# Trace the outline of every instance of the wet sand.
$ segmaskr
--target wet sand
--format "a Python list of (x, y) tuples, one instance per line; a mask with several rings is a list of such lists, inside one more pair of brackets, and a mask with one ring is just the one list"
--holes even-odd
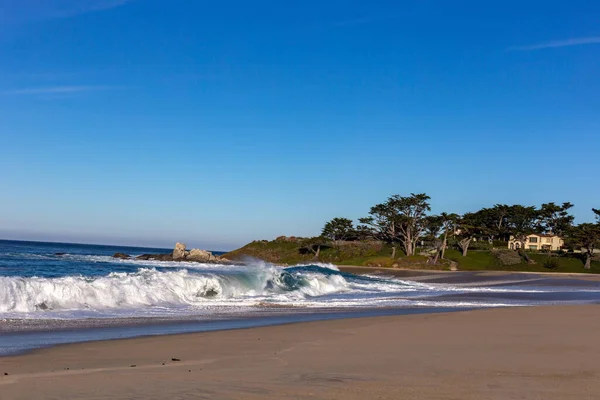
[(415, 315), (322, 321), (248, 329), (75, 344), (40, 350), (23, 356), (0, 358), (0, 399), (321, 399), (498, 399), (597, 399), (600, 395), (600, 340), (600, 305), (491, 309), (441, 314)]
[(386, 268), (358, 266), (338, 265), (339, 271), (356, 274), (391, 276), (416, 281), (430, 281), (433, 283), (478, 283), (491, 280), (506, 280), (506, 278), (517, 280), (522, 280), (527, 277), (552, 280), (556, 279), (563, 280), (578, 280), (594, 282), (600, 282), (600, 275), (596, 274), (584, 273), (535, 272), (515, 271), (450, 271), (428, 270), (421, 270)]

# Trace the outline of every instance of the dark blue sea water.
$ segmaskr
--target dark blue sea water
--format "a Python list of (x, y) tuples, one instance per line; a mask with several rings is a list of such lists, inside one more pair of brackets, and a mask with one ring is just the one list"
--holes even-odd
[[(162, 248), (150, 248), (85, 244), (57, 243), (0, 240), (0, 276), (10, 276), (55, 278), (79, 274), (92, 277), (106, 275), (112, 272), (133, 272), (137, 270), (138, 266), (132, 263), (111, 262), (109, 258), (116, 253), (122, 253), (134, 256), (145, 254), (164, 254), (172, 252), (172, 249)], [(221, 255), (223, 252), (212, 252), (216, 255)]]
[(285, 268), (257, 261), (242, 265), (187, 263), (113, 259), (112, 255), (117, 252), (133, 255), (148, 253), (169, 253), (171, 249), (159, 249), (73, 244), (0, 241), (0, 354), (64, 342), (114, 338), (154, 334), (223, 329), (316, 319), (356, 316), (457, 310), (484, 307), (593, 303), (600, 301), (600, 282), (570, 278), (566, 279), (527, 274), (491, 276), (484, 274), (411, 274), (405, 278), (386, 276), (360, 276), (342, 272), (332, 265), (301, 265)]

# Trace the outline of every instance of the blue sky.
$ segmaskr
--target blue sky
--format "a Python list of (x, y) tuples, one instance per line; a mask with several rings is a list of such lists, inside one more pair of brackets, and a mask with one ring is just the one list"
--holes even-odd
[(435, 211), (464, 212), (499, 203), (535, 204), (572, 201), (578, 222), (591, 220), (591, 208), (600, 206), (599, 162), (600, 128), (600, 1), (510, 1), (498, 2), (429, 0), (413, 1), (304, 1), (79, 0), (0, 0), (0, 237), (169, 246), (177, 240), (212, 249), (229, 249), (254, 239), (317, 234), (325, 221), (337, 215), (356, 219), (393, 193), (427, 192)]

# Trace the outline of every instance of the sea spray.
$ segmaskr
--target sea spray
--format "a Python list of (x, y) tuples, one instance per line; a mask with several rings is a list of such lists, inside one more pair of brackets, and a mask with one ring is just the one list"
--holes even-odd
[(405, 280), (389, 276), (370, 276), (349, 274), (330, 264), (313, 264), (282, 267), (255, 260), (245, 265), (210, 264), (129, 259), (121, 260), (110, 257), (117, 251), (133, 255), (156, 250), (79, 245), (16, 243), (0, 241), (0, 319), (59, 320), (79, 320), (91, 318), (120, 319), (154, 317), (175, 319), (198, 318), (209, 320), (233, 315), (245, 318), (268, 312), (297, 312), (330, 311), (335, 309), (427, 307), (488, 307), (492, 306), (546, 304), (560, 298), (568, 302), (595, 301), (600, 295), (596, 287), (590, 289), (544, 286), (519, 275), (518, 282), (483, 281), (463, 284), (433, 283), (429, 278)]
[(284, 269), (273, 266), (261, 265), (242, 268), (233, 268), (229, 271), (224, 267), (220, 273), (189, 269), (158, 270), (154, 268), (141, 268), (135, 273), (114, 272), (102, 277), (74, 276), (55, 278), (25, 277), (0, 277), (0, 313), (36, 313), (57, 310), (93, 310), (128, 309), (158, 306), (165, 307), (187, 306), (208, 307), (217, 300), (223, 301), (230, 300), (232, 305), (238, 300), (251, 305), (253, 300), (263, 301), (275, 296), (280, 300), (299, 301), (308, 297), (316, 297), (348, 290), (348, 283), (344, 277), (332, 270), (320, 267), (306, 268), (300, 267)]

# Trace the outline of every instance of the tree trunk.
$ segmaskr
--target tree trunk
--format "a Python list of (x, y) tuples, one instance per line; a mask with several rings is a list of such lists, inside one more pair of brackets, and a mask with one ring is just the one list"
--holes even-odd
[(591, 267), (592, 255), (588, 252), (586, 255), (586, 259), (584, 267), (587, 270), (591, 269)]
[(528, 255), (524, 249), (519, 249), (518, 253), (519, 253), (520, 256), (524, 258), (527, 264), (532, 264), (532, 260), (531, 259)]
[(464, 239), (460, 241), (459, 240), (459, 245), (462, 251), (462, 256), (465, 257), (466, 257), (468, 253), (468, 249), (472, 238), (468, 238), (470, 239)]
[(436, 250), (436, 254), (434, 258), (432, 263), (433, 265), (437, 265), (438, 262), (440, 258), (440, 253), (442, 253), (438, 250), (437, 252)]
[(416, 253), (418, 238), (419, 237), (412, 239), (411, 238), (410, 245), (410, 255), (414, 256)]
[(407, 240), (404, 244), (405, 252), (407, 256), (411, 256), (412, 254), (412, 244), (411, 242)]
[(526, 240), (528, 239), (524, 238), (526, 239), (521, 238), (519, 241), (519, 242), (521, 246), (521, 248), (523, 251), (524, 252), (526, 248)]
[(396, 258), (396, 247), (394, 244), (392, 247), (392, 253), (391, 258), (394, 259)]
[(317, 245), (317, 249), (315, 253), (315, 259), (318, 259), (320, 257), (320, 253), (321, 247), (320, 245)]
[(447, 245), (447, 233), (448, 235), (447, 229), (444, 234), (444, 238), (442, 243), (441, 252), (441, 258), (444, 259), (445, 252)]

